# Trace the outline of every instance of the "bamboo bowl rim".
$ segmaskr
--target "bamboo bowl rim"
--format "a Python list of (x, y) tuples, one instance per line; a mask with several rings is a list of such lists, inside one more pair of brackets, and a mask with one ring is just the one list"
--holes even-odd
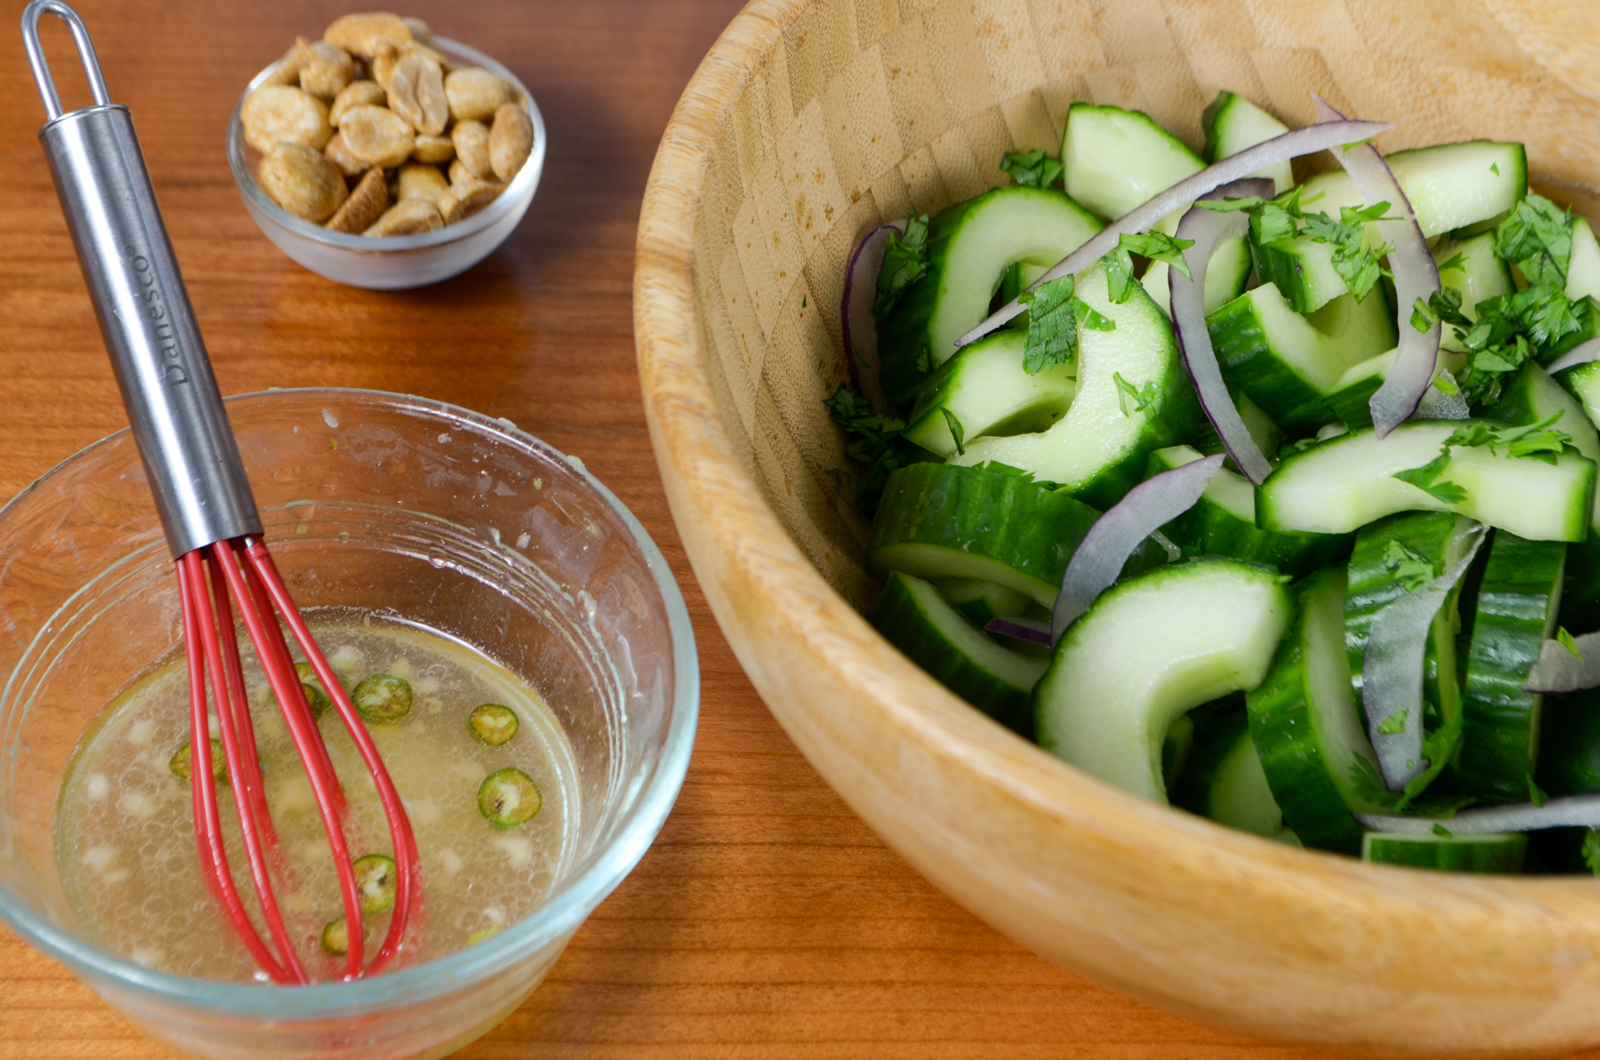
[[(741, 95), (797, 18), (819, 0), (753, 0), (730, 24), (702, 62), (682, 96), (663, 137), (643, 200), (635, 273), (635, 327), (642, 386), (655, 452), (673, 504), (715, 504), (706, 523), (726, 572), (723, 581), (770, 600), (767, 617), (816, 663), (847, 674), (860, 689), (860, 703), (882, 712), (903, 738), (931, 756), (979, 775), (1012, 808), (1062, 828), (1084, 829), (1131, 852), (1146, 855), (1152, 870), (1175, 870), (1235, 881), (1286, 905), (1314, 904), (1400, 925), (1409, 923), (1469, 932), (1501, 917), (1600, 934), (1600, 881), (1584, 877), (1469, 876), (1369, 864), (1357, 858), (1288, 847), (1131, 795), (1070, 766), (978, 714), (895, 650), (823, 579), (780, 523), (737, 456), (723, 425), (703, 361), (702, 330), (694, 301), (696, 217), (721, 134)], [(740, 654), (740, 661), (760, 685), (761, 660)], [(699, 576), (711, 576), (685, 539)], [(681, 495), (673, 495), (673, 475), (681, 478)]]

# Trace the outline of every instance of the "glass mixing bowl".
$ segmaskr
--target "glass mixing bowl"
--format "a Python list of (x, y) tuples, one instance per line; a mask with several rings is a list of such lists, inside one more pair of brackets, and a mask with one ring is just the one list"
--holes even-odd
[(641, 525), (581, 464), (502, 421), (424, 399), (362, 390), (275, 390), (226, 402), (276, 561), (300, 607), (357, 607), (406, 619), (476, 645), (540, 691), (562, 724), (577, 763), (581, 796), (563, 872), (537, 912), (502, 932), (451, 956), (357, 982), (284, 988), (204, 981), (152, 971), (100, 947), (66, 900), (53, 844), (58, 788), (75, 746), (105, 705), (135, 677), (182, 647), (175, 578), (132, 437), (123, 430), (51, 469), (0, 512), (0, 915), (21, 936), (76, 974), (145, 1033), (184, 1055), (220, 1058), (411, 1058), (443, 1056), (484, 1033), (516, 1008), (541, 980), (580, 924), (642, 857), (673, 805), (687, 768), (698, 709), (698, 665), (689, 617), (669, 567)]
[(431, 232), (400, 236), (372, 237), (332, 231), (290, 214), (265, 194), (254, 177), (260, 154), (245, 141), (240, 113), (245, 98), (264, 81), (274, 67), (263, 69), (250, 82), (233, 111), (225, 138), (229, 166), (248, 212), (270, 241), (297, 263), (323, 276), (351, 286), (375, 289), (407, 289), (438, 282), (458, 274), (478, 263), (504, 241), (526, 212), (537, 189), (546, 153), (546, 131), (540, 110), (524, 85), (506, 68), (477, 50), (449, 39), (435, 38), (432, 46), (457, 67), (481, 67), (508, 81), (526, 105), (534, 128), (533, 152), (505, 189), (490, 205), (463, 221)]

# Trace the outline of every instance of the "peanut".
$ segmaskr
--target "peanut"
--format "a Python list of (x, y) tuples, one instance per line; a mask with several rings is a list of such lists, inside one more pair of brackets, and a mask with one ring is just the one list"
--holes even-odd
[(326, 222), (325, 227), (331, 230), (349, 233), (360, 233), (378, 221), (390, 204), (390, 194), (382, 170), (370, 169), (338, 211)]
[(334, 100), (329, 111), (329, 123), (337, 128), (346, 111), (355, 106), (365, 104), (385, 106), (387, 98), (384, 89), (374, 81), (368, 80), (355, 81), (341, 91)]
[(412, 155), (414, 161), (433, 164), (448, 162), (455, 157), (454, 145), (449, 137), (420, 135), (416, 139)]
[(345, 177), (356, 177), (372, 167), (351, 155), (345, 143), (342, 133), (336, 133), (324, 147), (325, 156)]
[(434, 38), (431, 30), (423, 20), (417, 18), (402, 16), (401, 20), (410, 30), (414, 40), (425, 46), (432, 47), (434, 43)]
[(479, 180), (464, 168), (452, 163), (450, 189), (438, 201), (438, 209), (446, 224), (453, 224), (478, 212), (500, 195), (505, 185), (496, 182)]
[(372, 166), (392, 168), (409, 159), (416, 137), (411, 129), (403, 120), (387, 109), (371, 105), (357, 105), (343, 113), (340, 131), (347, 151), (355, 158)]
[(444, 80), (451, 118), (457, 121), (472, 120), (482, 121), (491, 119), (500, 104), (513, 101), (513, 91), (509, 83), (489, 71), (477, 68), (454, 70)]
[(450, 190), (450, 186), (436, 166), (413, 163), (408, 163), (400, 167), (398, 174), (398, 199), (402, 201), (410, 199), (418, 199), (436, 205), (442, 197)]
[(363, 234), (369, 236), (397, 236), (432, 231), (444, 226), (441, 216), (433, 204), (417, 199), (401, 201), (386, 211), (375, 224), (365, 230)]
[(324, 35), (325, 40), (361, 57), (370, 60), (376, 55), (379, 47), (385, 44), (397, 49), (402, 45), (413, 40), (412, 30), (398, 17), (389, 13), (350, 14), (339, 18), (328, 27)]
[(443, 86), (443, 76), (439, 64), (421, 51), (411, 51), (398, 61), (390, 74), (389, 91), (389, 108), (420, 133), (435, 137), (443, 132), (449, 119), (449, 109)]
[(371, 59), (369, 63), (369, 71), (371, 79), (378, 83), (387, 93), (393, 69), (399, 60), (400, 54), (398, 50), (390, 45), (384, 44), (378, 47), (377, 52)]
[(309, 42), (301, 36), (284, 56), (272, 69), (262, 83), (262, 88), (269, 85), (288, 86), (297, 86), (299, 82), (300, 72), (310, 58)]
[(340, 172), (316, 149), (300, 144), (281, 142), (261, 161), (257, 176), (258, 182), (267, 195), (289, 212), (308, 221), (321, 222), (335, 212), (347, 198), (346, 184)]
[(451, 132), (451, 138), (457, 160), (475, 176), (481, 179), (491, 178), (494, 174), (490, 153), (490, 130), (480, 122), (473, 120), (457, 121)]
[(494, 173), (502, 182), (509, 182), (530, 156), (533, 144), (534, 128), (529, 115), (518, 104), (506, 103), (497, 108), (488, 141), (489, 156)]
[(318, 41), (307, 46), (310, 56), (300, 72), (300, 87), (312, 95), (326, 101), (331, 101), (345, 88), (357, 79), (356, 62), (348, 53), (326, 41)]
[(241, 117), (246, 141), (264, 155), (269, 154), (281, 141), (321, 149), (331, 137), (333, 130), (327, 119), (327, 108), (323, 102), (298, 87), (273, 85), (258, 88), (247, 97), (241, 109)]

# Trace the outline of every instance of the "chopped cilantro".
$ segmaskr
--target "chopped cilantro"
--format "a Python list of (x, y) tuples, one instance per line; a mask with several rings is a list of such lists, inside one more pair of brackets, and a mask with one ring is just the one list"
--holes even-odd
[(875, 318), (881, 322), (890, 314), (908, 288), (923, 276), (927, 269), (927, 254), (926, 245), (929, 223), (927, 214), (909, 219), (905, 234), (890, 231), (882, 265), (877, 276), (876, 295), (873, 310)]
[(1164, 261), (1188, 278), (1193, 278), (1181, 251), (1193, 245), (1193, 240), (1180, 240), (1158, 232), (1141, 234), (1123, 234), (1119, 239), (1118, 246), (1103, 259), (1107, 274), (1109, 299), (1118, 305), (1127, 301), (1133, 281), (1131, 254), (1138, 254), (1154, 260)]
[(1500, 258), (1518, 265), (1531, 286), (1547, 285), (1557, 289), (1564, 288), (1572, 250), (1573, 217), (1570, 210), (1564, 210), (1542, 196), (1529, 192), (1513, 209), (1496, 231), (1495, 252)]
[(1437, 481), (1449, 462), (1448, 445), (1445, 452), (1424, 466), (1394, 473), (1392, 477), (1415, 486), (1446, 505), (1455, 506), (1465, 501), (1467, 494), (1460, 485), (1449, 481)]
[[(1469, 270), (1469, 265), (1463, 254), (1459, 252), (1437, 266), (1439, 272), (1452, 271), (1458, 271), (1465, 272)], [(1459, 301), (1459, 292), (1456, 293)]]
[(1564, 627), (1558, 627), (1556, 639), (1575, 659), (1582, 661), (1583, 657), (1574, 639), (1568, 630)]
[(1332, 265), (1358, 301), (1363, 300), (1381, 276), (1389, 274), (1379, 260), (1393, 249), (1389, 244), (1371, 248), (1365, 245), (1365, 223), (1380, 219), (1389, 207), (1386, 201), (1362, 208), (1341, 207), (1339, 221), (1335, 222), (1325, 213), (1305, 214), (1306, 233), (1315, 241), (1333, 245)]
[(807, 308), (808, 304), (808, 295), (803, 295), (802, 302), (802, 309)]
[(1548, 800), (1549, 796), (1535, 781), (1531, 774), (1527, 778), (1527, 782), (1529, 794), (1529, 800), (1535, 807), (1541, 807), (1545, 805)]
[(1420, 333), (1427, 333), (1438, 319), (1420, 296), (1415, 300), (1410, 320), (1411, 326)]
[(1582, 847), (1582, 853), (1586, 863), (1593, 873), (1600, 877), (1600, 833), (1592, 829), (1585, 835)]
[(1391, 539), (1386, 547), (1383, 559), (1385, 568), (1393, 572), (1396, 581), (1408, 592), (1415, 592), (1434, 579), (1436, 573), (1433, 564), (1404, 546), (1400, 541)]
[(1076, 357), (1079, 329), (1107, 331), (1115, 330), (1115, 323), (1095, 310), (1076, 296), (1073, 277), (1069, 275), (1042, 283), (1036, 289), (1018, 295), (1018, 301), (1029, 306), (1030, 320), (1024, 352), (1024, 367), (1027, 374), (1032, 375), (1058, 364), (1069, 363)]
[(953, 438), (958, 455), (964, 455), (964, 431), (957, 417), (952, 413), (948, 407), (940, 406), (941, 411)]
[(1447, 505), (1458, 505), (1466, 499), (1466, 493), (1458, 484), (1439, 480), (1449, 462), (1451, 447), (1487, 447), (1494, 455), (1504, 450), (1509, 458), (1528, 458), (1553, 463), (1571, 442), (1570, 436), (1550, 428), (1564, 415), (1559, 412), (1539, 422), (1517, 427), (1507, 427), (1484, 421), (1473, 421), (1451, 433), (1442, 444), (1440, 454), (1427, 464), (1420, 467), (1394, 473), (1392, 477), (1416, 486)]
[(1157, 393), (1154, 381), (1147, 381), (1142, 388), (1136, 388), (1118, 373), (1114, 373), (1113, 379), (1118, 391), (1119, 405), (1124, 416), (1129, 416), (1136, 412), (1142, 412), (1152, 406), (1157, 397)]
[(1446, 369), (1441, 369), (1431, 382), (1431, 386), (1450, 397), (1459, 396), (1461, 391), (1450, 372)]
[(1379, 735), (1391, 735), (1403, 732), (1410, 710), (1406, 708), (1390, 714), (1380, 723), (1377, 731)]
[(1024, 153), (1005, 153), (999, 167), (1010, 174), (1016, 185), (1049, 188), (1060, 178), (1064, 168), (1060, 162), (1047, 156), (1042, 149)]
[(902, 437), (906, 424), (899, 418), (877, 412), (867, 399), (841, 383), (832, 397), (823, 400), (832, 420), (852, 436), (845, 449), (846, 456), (867, 468), (858, 483), (855, 501), (859, 511), (869, 519), (874, 513), (889, 473), (916, 460), (917, 448)]
[(1490, 167), (1491, 171), (1495, 176), (1499, 176), (1500, 174), (1497, 163), (1491, 163)]
[(1520, 368), (1531, 358), (1545, 359), (1540, 355), (1561, 339), (1581, 328), (1575, 306), (1559, 288), (1544, 284), (1481, 301), (1476, 307), (1476, 323), (1440, 316), (1456, 326), (1456, 334), (1468, 351), (1469, 362), (1459, 378), (1469, 404), (1481, 407), (1499, 399), (1505, 375)]
[(1441, 824), (1435, 823), (1432, 827), (1432, 834), (1439, 837), (1448, 839), (1453, 838), (1453, 834)]

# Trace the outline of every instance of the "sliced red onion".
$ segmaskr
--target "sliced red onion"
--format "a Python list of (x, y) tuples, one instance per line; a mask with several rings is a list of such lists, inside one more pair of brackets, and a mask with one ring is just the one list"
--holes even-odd
[[(1370, 627), (1363, 663), (1363, 701), (1371, 742), (1377, 754), (1382, 778), (1390, 791), (1398, 793), (1427, 767), (1422, 755), (1423, 739), (1422, 686), (1426, 643), (1432, 621), (1445, 600), (1476, 557), (1486, 537), (1486, 527), (1476, 523), (1468, 533), (1472, 540), (1469, 548), (1437, 578), (1420, 589), (1399, 596), (1380, 611)], [(1393, 715), (1406, 711), (1401, 732), (1381, 733), (1384, 723)]]
[(1016, 639), (1047, 645), (1052, 643), (1050, 628), (1045, 622), (1015, 616), (1015, 618), (994, 618), (983, 627), (988, 632), (998, 634)]
[(1102, 592), (1114, 583), (1127, 561), (1142, 541), (1168, 522), (1189, 510), (1199, 499), (1224, 460), (1224, 454), (1216, 454), (1158, 474), (1137, 485), (1095, 522), (1070, 559), (1052, 614), (1050, 644), (1054, 645), (1073, 621), (1086, 612)]
[[(1365, 144), (1332, 151), (1368, 204), (1387, 201), (1395, 218), (1376, 221), (1381, 238), (1395, 248), (1389, 256), (1397, 294), (1399, 343), (1397, 354), (1369, 405), (1377, 435), (1380, 439), (1414, 414), (1432, 382), (1437, 363), (1441, 328), (1436, 320), (1426, 332), (1418, 332), (1410, 323), (1414, 306), (1419, 298), (1425, 305), (1441, 288), (1437, 266), (1412, 208), (1395, 175), (1374, 146)], [(1313, 92), (1313, 100), (1319, 124), (1348, 120)]]
[(1600, 359), (1600, 338), (1589, 340), (1575, 347), (1548, 366), (1545, 370), (1547, 374), (1552, 376), (1558, 372), (1577, 365)]
[(901, 220), (878, 226), (864, 236), (853, 251), (848, 265), (841, 305), (841, 325), (846, 364), (853, 386), (881, 413), (889, 413), (889, 406), (881, 385), (875, 320), (873, 312), (877, 281), (891, 232), (904, 235), (908, 221)]
[(1575, 637), (1574, 644), (1581, 658), (1575, 655), (1558, 640), (1548, 639), (1543, 644), (1540, 657), (1530, 671), (1524, 690), (1536, 693), (1565, 693), (1589, 689), (1600, 686), (1600, 631)]
[[(1459, 393), (1449, 394), (1431, 385), (1417, 406), (1416, 416), (1422, 419), (1445, 420), (1458, 420), (1470, 418), (1470, 409), (1465, 400)], [(1441, 370), (1439, 375), (1454, 378), (1447, 370)]]
[[(1121, 235), (1147, 231), (1161, 219), (1223, 185), (1249, 176), (1264, 166), (1373, 137), (1394, 128), (1390, 122), (1350, 121), (1339, 123), (1324, 123), (1293, 130), (1232, 155), (1177, 183), (1110, 224), (1040, 277), (1028, 290), (1033, 290), (1046, 281), (1083, 271), (1116, 247)], [(957, 340), (956, 347), (964, 346), (988, 334), (1023, 312), (1025, 307), (1014, 299)]]
[[(1193, 278), (1186, 278), (1178, 269), (1169, 270), (1170, 304), (1175, 335), (1186, 370), (1195, 388), (1205, 414), (1237, 466), (1254, 485), (1260, 485), (1273, 470), (1242, 419), (1222, 375), (1206, 322), (1204, 282), (1209, 261), (1219, 243), (1243, 236), (1248, 228), (1248, 215), (1242, 211), (1222, 213), (1196, 205), (1187, 211), (1176, 228), (1176, 238), (1194, 241), (1183, 253)], [(1270, 179), (1246, 178), (1213, 190), (1205, 199), (1258, 197), (1271, 198), (1275, 184)]]
[(1453, 835), (1476, 835), (1505, 832), (1518, 832), (1560, 827), (1586, 827), (1600, 829), (1600, 793), (1549, 798), (1541, 807), (1531, 803), (1484, 806), (1460, 811), (1449, 818), (1356, 813), (1355, 817), (1365, 828), (1386, 833), (1419, 835), (1432, 834), (1435, 826), (1442, 826)]

